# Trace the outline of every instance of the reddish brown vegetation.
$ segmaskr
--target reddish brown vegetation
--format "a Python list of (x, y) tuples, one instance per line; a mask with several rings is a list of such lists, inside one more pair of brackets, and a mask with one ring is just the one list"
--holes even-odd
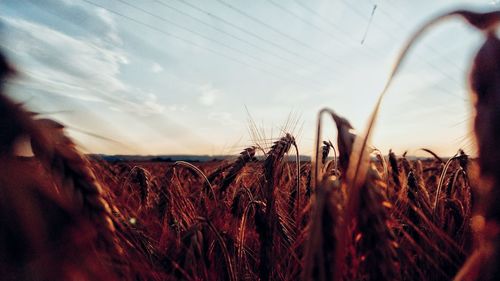
[[(214, 162), (195, 165), (187, 163), (109, 163), (81, 155), (71, 140), (65, 136), (63, 126), (51, 120), (38, 119), (0, 93), (0, 275), (3, 280), (332, 280), (452, 280), (496, 280), (499, 275), (499, 197), (500, 157), (496, 143), (499, 138), (500, 44), (492, 32), (493, 23), (498, 22), (499, 15), (495, 13), (484, 15), (460, 12), (471, 23), (485, 32), (487, 39), (476, 58), (471, 78), (472, 89), (476, 100), (475, 132), (479, 148), (479, 161), (471, 161), (462, 151), (445, 162), (436, 155), (432, 159), (412, 161), (392, 153), (383, 158), (375, 149), (366, 165), (361, 161), (367, 152), (365, 147), (357, 151), (349, 122), (328, 110), (338, 127), (339, 164), (329, 161), (328, 155), (333, 144), (326, 142), (321, 157), (315, 164), (286, 161), (286, 155), (295, 143), (294, 137), (288, 133), (275, 142), (262, 161), (255, 161), (255, 147), (248, 148), (233, 162)], [(26, 138), (30, 139), (34, 157), (27, 159), (17, 157), (15, 148)], [(10, 70), (4, 59), (0, 57), (0, 74), (3, 79)], [(357, 169), (353, 177), (349, 176), (353, 166)]]

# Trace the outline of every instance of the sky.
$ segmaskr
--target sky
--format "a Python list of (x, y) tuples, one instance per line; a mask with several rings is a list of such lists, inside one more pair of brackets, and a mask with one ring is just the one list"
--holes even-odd
[[(30, 110), (65, 124), (68, 132), (85, 152), (112, 154), (234, 154), (255, 143), (267, 147), (286, 132), (294, 133), (302, 154), (310, 155), (313, 150), (317, 112), (327, 106), (349, 120), (357, 132), (364, 132), (370, 114), (396, 57), (405, 42), (417, 28), (432, 17), (456, 8), (499, 9), (500, 3), (490, 0), (423, 0), (419, 1), (373, 0), (237, 0), (0, 0), (0, 46), (20, 72), (19, 76), (8, 83), (8, 94)], [(484, 39), (480, 34), (456, 18), (434, 28), (414, 47), (383, 103), (372, 140), (374, 146), (385, 152), (392, 148), (397, 154), (420, 155), (419, 148), (429, 148), (442, 155), (452, 155), (460, 148), (475, 154), (471, 125), (473, 112), (466, 80), (472, 59)], [(323, 137), (336, 141), (335, 127), (325, 117)], [(250, 128), (259, 128), (259, 136)]]

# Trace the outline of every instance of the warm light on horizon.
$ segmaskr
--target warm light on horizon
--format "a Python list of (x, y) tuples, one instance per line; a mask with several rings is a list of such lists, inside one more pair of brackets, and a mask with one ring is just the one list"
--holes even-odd
[[(166, 5), (151, 2), (138, 4), (132, 1), (96, 0), (89, 1), (51, 0), (42, 4), (35, 1), (4, 1), (0, 3), (1, 47), (19, 70), (20, 75), (8, 84), (8, 94), (31, 110), (65, 123), (68, 132), (86, 153), (141, 154), (235, 155), (255, 141), (266, 147), (281, 136), (291, 113), (297, 116), (288, 127), (298, 140), (301, 154), (312, 155), (316, 115), (321, 108), (330, 107), (350, 121), (357, 132), (364, 132), (367, 120), (398, 52), (413, 31), (432, 16), (463, 5), (483, 7), (497, 6), (497, 1), (423, 1), (411, 3), (378, 1), (376, 11), (371, 0), (355, 6), (346, 1), (315, 1), (303, 5), (293, 1), (284, 1), (278, 6), (266, 1), (235, 1), (230, 7), (218, 1), (171, 1)], [(443, 156), (451, 156), (460, 148), (475, 156), (476, 151), (471, 132), (472, 106), (469, 99), (467, 79), (471, 58), (483, 39), (457, 19), (434, 29), (414, 48), (384, 102), (374, 132), (373, 145), (385, 153), (392, 148), (397, 154), (426, 155), (418, 149), (428, 148)], [(258, 128), (266, 132), (264, 140), (254, 140), (249, 131), (249, 112)], [(325, 127), (324, 137), (335, 141), (335, 128), (330, 124)]]

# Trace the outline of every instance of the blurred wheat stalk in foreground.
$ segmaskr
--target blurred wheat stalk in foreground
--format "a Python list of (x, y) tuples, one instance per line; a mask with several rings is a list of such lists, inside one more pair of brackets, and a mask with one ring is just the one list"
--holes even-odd
[[(185, 162), (169, 163), (109, 163), (80, 154), (75, 145), (65, 134), (63, 125), (30, 113), (0, 92), (0, 276), (6, 280), (339, 280), (497, 280), (500, 251), (500, 186), (500, 153), (496, 146), (500, 129), (500, 43), (494, 32), (500, 18), (500, 12), (481, 14), (457, 10), (433, 20), (416, 33), (404, 48), (376, 105), (365, 134), (356, 137), (348, 120), (325, 108), (319, 113), (314, 160), (310, 163), (300, 162), (295, 138), (287, 133), (263, 153), (264, 161), (256, 161), (257, 146), (249, 146), (233, 161), (195, 165)], [(476, 56), (470, 78), (470, 83), (476, 110), (474, 129), (479, 151), (478, 160), (471, 160), (461, 151), (446, 161), (428, 150), (435, 158), (411, 161), (390, 151), (387, 157), (368, 145), (381, 102), (409, 49), (423, 32), (440, 21), (456, 16), (461, 17), (485, 34), (486, 40)], [(337, 126), (338, 133), (337, 146), (321, 138), (322, 115), (330, 116)], [(15, 149), (29, 138), (34, 157), (28, 159), (17, 156)], [(2, 82), (15, 72), (2, 55), (0, 62)], [(286, 160), (291, 147), (295, 148), (295, 162)]]

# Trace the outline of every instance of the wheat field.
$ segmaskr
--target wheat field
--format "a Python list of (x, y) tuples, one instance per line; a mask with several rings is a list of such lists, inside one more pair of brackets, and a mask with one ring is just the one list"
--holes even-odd
[[(500, 12), (482, 13), (456, 11), (432, 21), (414, 36), (403, 50), (399, 62), (422, 31), (448, 17), (460, 16), (485, 35), (485, 41), (475, 58), (469, 82), (475, 110), (474, 133), (479, 152), (478, 157), (470, 157), (460, 148), (453, 157), (442, 157), (425, 148), (426, 157), (415, 159), (390, 151), (382, 152), (368, 144), (384, 91), (375, 108), (366, 133), (361, 136), (353, 134), (348, 119), (326, 109), (319, 113), (315, 152), (311, 161), (300, 161), (296, 140), (292, 134), (286, 132), (267, 149), (251, 145), (231, 159), (205, 162), (133, 161), (108, 161), (99, 157), (84, 155), (66, 134), (64, 125), (30, 112), (0, 92), (0, 275), (2, 280), (387, 280), (498, 280), (500, 256), (500, 186), (500, 153), (497, 146), (500, 134), (500, 43), (493, 30), (500, 21)], [(337, 127), (338, 137), (334, 142), (321, 138), (321, 115), (329, 115)], [(2, 55), (0, 65), (3, 82), (15, 76), (14, 68)], [(21, 158), (16, 151), (21, 142), (28, 142), (34, 156)], [(397, 74), (397, 64), (390, 78)]]

